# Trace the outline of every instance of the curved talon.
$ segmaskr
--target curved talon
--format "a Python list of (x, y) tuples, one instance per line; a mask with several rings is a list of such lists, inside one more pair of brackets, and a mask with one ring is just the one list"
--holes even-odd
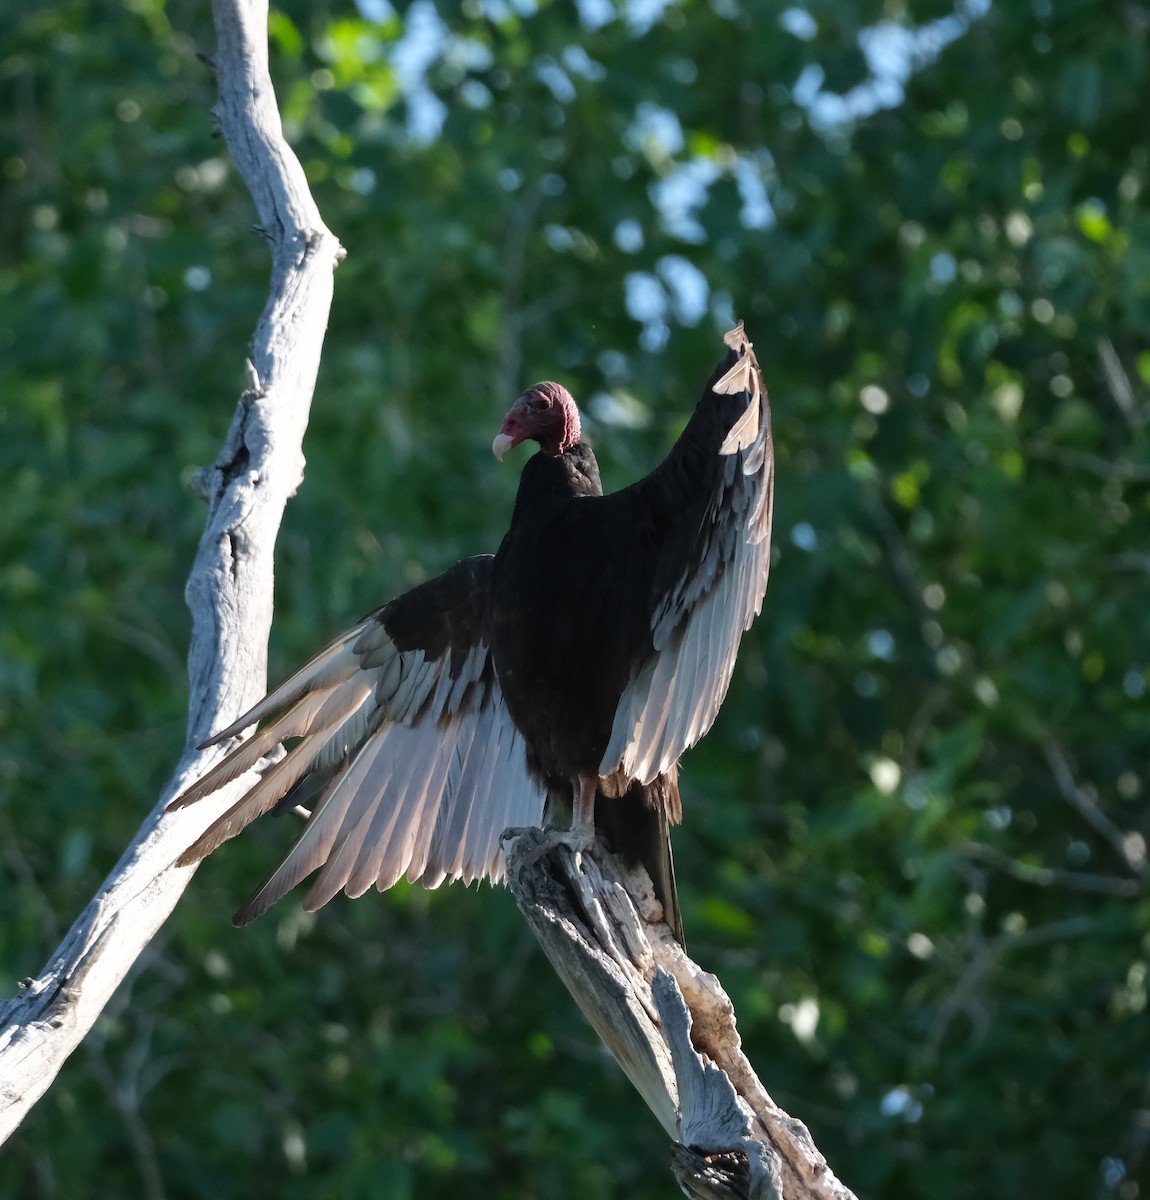
[(513, 826), (504, 829), (499, 838), (500, 846), (504, 853), (508, 851), (510, 844), (522, 836), (529, 834), (534, 834), (540, 832), (540, 826)]

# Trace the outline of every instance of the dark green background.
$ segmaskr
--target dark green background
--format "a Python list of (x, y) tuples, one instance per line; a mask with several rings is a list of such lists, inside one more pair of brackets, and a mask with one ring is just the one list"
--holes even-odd
[[(684, 765), (685, 824), (675, 839), (689, 947), (731, 990), (749, 1054), (776, 1100), (806, 1122), (839, 1176), (865, 1198), (1136, 1197), (1148, 1171), (1150, 1048), (1145, 1007), (1150, 905), (1118, 848), (1083, 817), (1055, 776), (1062, 762), (1136, 862), (1144, 847), (1150, 714), (1150, 232), (1146, 7), (1086, 0), (811, 2), (807, 19), (764, 0), (637, 6), (594, 29), (565, 4), (442, 4), (446, 32), (423, 75), (405, 69), (404, 18), (295, 1), (273, 15), (273, 67), (285, 120), (327, 223), (346, 245), (307, 444), (308, 474), (280, 535), (273, 678), (374, 605), (463, 555), (496, 548), (516, 488), (516, 463), (494, 464), (488, 446), (514, 393), (541, 376), (563, 380), (602, 418), (588, 424), (611, 487), (657, 463), (693, 404), (732, 312), (748, 322), (774, 401), (778, 480), (774, 577), (717, 725)], [(250, 201), (213, 130), (208, 5), (62, 1), (0, 16), (0, 995), (38, 969), (152, 806), (182, 747), (188, 622), (180, 596), (205, 511), (184, 484), (216, 452), (241, 386), (246, 342), (265, 299), (267, 260)], [(406, 888), (302, 915), (294, 896), (244, 932), (227, 920), (292, 831), (269, 821), (217, 854), (55, 1085), (0, 1155), (0, 1194), (23, 1197), (671, 1197), (666, 1139), (578, 1016), (502, 891)], [(874, 80), (858, 36), (886, 21), (918, 34), (904, 87)], [(627, 275), (667, 308), (666, 329), (628, 314)], [(708, 183), (685, 225), (663, 202), (692, 172)], [(426, 87), (447, 107), (438, 138), (412, 137)], [(710, 285), (704, 313), (673, 289), (682, 259)], [(408, 27), (435, 23), (427, 3), (406, 13)]]

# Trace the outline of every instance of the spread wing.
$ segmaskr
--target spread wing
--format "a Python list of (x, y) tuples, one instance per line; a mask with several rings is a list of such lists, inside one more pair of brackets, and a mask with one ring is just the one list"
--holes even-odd
[(527, 773), (524, 741), (512, 723), (490, 659), (489, 612), (490, 555), (467, 559), (381, 608), (335, 641), (210, 743), (219, 743), (260, 721), (263, 726), (169, 806), (182, 808), (245, 773), (285, 740), (301, 739), (178, 860), (196, 862), (270, 809), (284, 810), (320, 792), (305, 828), (284, 860), (236, 916), (238, 925), (254, 919), (310, 873), (322, 868), (304, 903), (309, 910), (322, 906), (341, 889), (356, 897), (374, 884), (383, 891), (403, 876), (433, 888), (446, 879), (501, 878), (504, 866), (498, 838), (507, 826), (540, 824), (546, 795)]
[(671, 768), (709, 729), (727, 692), (740, 640), (761, 608), (769, 571), (773, 486), (773, 450), (767, 392), (752, 347), (740, 325), (724, 337), (731, 351), (716, 371), (688, 425), (665, 461), (645, 480), (605, 500), (627, 510), (614, 516), (638, 529), (636, 553), (653, 556), (645, 575), (653, 581), (644, 600), (647, 636), (616, 710), (599, 774), (607, 776), (618, 770), (646, 785)]

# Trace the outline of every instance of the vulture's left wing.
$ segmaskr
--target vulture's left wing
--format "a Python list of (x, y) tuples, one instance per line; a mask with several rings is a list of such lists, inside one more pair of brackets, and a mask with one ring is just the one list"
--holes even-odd
[(323, 868), (304, 902), (307, 909), (317, 909), (342, 889), (357, 897), (374, 884), (384, 891), (403, 875), (432, 888), (447, 879), (501, 878), (504, 868), (499, 838), (505, 827), (541, 823), (546, 795), (527, 773), (524, 741), (511, 721), (490, 657), (489, 588), (492, 556), (478, 556), (464, 561), (389, 603), (339, 638), (240, 719), (210, 739), (217, 744), (260, 721), (265, 724), (169, 806), (183, 807), (247, 772), (284, 740), (301, 739), (178, 860), (196, 862), (269, 809), (285, 810), (321, 792), (302, 833), (282, 863), (235, 917), (239, 925), (255, 918), (315, 869)]
[(774, 466), (768, 397), (757, 361), (741, 324), (724, 338), (731, 351), (716, 371), (688, 425), (665, 461), (642, 482), (605, 499), (616, 525), (627, 521), (632, 529), (634, 559), (649, 558), (644, 574), (651, 582), (643, 603), (647, 638), (615, 713), (609, 743), (599, 770), (604, 777), (621, 767), (626, 776), (647, 784), (670, 769), (709, 729), (727, 692), (740, 639), (762, 607), (769, 569)]

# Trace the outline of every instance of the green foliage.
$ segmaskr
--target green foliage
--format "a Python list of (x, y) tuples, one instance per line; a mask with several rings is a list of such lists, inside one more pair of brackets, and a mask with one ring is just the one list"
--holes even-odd
[[(307, 448), (309, 473), (281, 535), (274, 677), (370, 607), (464, 554), (496, 547), (517, 481), (487, 450), (507, 403), (527, 381), (555, 375), (585, 399), (607, 481), (618, 486), (654, 464), (682, 424), (733, 314), (745, 318), (774, 395), (778, 472), (775, 575), (718, 725), (685, 766), (686, 823), (676, 839), (690, 948), (731, 990), (751, 1057), (779, 1102), (807, 1122), (838, 1174), (864, 1197), (1136, 1196), (1145, 1171), (1147, 899), (1121, 892), (1135, 876), (1100, 827), (1121, 831), (1135, 860), (1144, 847), (1150, 627), (1145, 600), (1150, 536), (1150, 235), (1146, 25), (1138, 5), (813, 2), (628, 5), (620, 18), (581, 27), (571, 5), (489, 4), (338, 7), (290, 2), (272, 16), (273, 67), (288, 130), (329, 224), (346, 245)], [(211, 127), (208, 6), (63, 2), (5, 16), (0, 53), (0, 614), (0, 995), (38, 969), (151, 806), (181, 747), (187, 624), (179, 598), (204, 513), (183, 483), (223, 437), (268, 272), (247, 196)], [(24, 1196), (669, 1196), (665, 1140), (554, 980), (503, 892), (405, 889), (303, 915), (293, 899), (242, 933), (226, 920), (292, 832), (269, 821), (211, 859), (146, 960), (0, 1159), (0, 1193)], [(873, 30), (946, 42), (875, 82)], [(423, 62), (411, 30), (440, 29)]]

